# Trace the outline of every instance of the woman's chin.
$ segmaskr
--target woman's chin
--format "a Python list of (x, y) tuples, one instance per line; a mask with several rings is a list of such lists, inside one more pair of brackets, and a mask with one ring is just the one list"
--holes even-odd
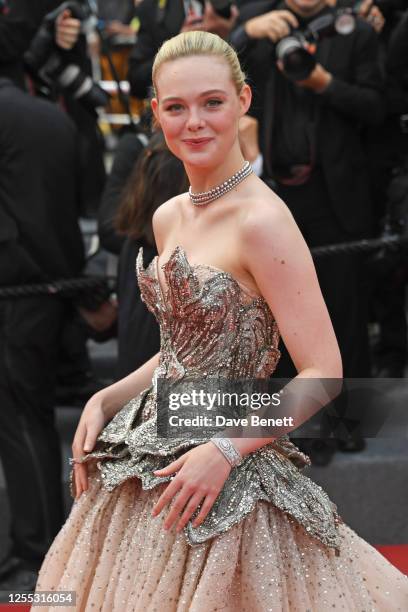
[(218, 155), (216, 157), (212, 154), (201, 152), (195, 152), (187, 155), (183, 155), (182, 160), (185, 164), (191, 167), (202, 168), (211, 168), (220, 165), (222, 162)]

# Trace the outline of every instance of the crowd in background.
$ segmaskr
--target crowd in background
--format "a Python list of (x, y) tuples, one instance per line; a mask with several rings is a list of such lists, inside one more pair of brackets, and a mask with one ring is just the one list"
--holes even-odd
[[(0, 298), (0, 451), (13, 515), (12, 534), (13, 548), (0, 570), (0, 579), (11, 571), (13, 560), (24, 560), (23, 570), (35, 573), (63, 520), (60, 453), (53, 412), (58, 385), (85, 388), (89, 393), (99, 384), (91, 376), (86, 341), (89, 336), (100, 340), (119, 337), (118, 378), (130, 373), (159, 350), (160, 339), (157, 324), (140, 299), (134, 271), (137, 252), (142, 245), (147, 266), (157, 254), (151, 227), (152, 214), (161, 203), (189, 187), (182, 164), (169, 152), (158, 128), (152, 122), (148, 101), (152, 94), (151, 69), (155, 54), (165, 39), (184, 31), (200, 29), (216, 33), (229, 41), (237, 50), (253, 92), (253, 105), (240, 124), (240, 146), (256, 171), (287, 203), (310, 248), (405, 232), (408, 198), (408, 4), (403, 0), (365, 0), (357, 3), (344, 0), (241, 0), (235, 2), (188, 0), (81, 0), (61, 4), (60, 0), (0, 0), (0, 287), (77, 277), (84, 273), (86, 263), (79, 218), (97, 219), (101, 249), (118, 257), (117, 302), (106, 293), (96, 296)], [(404, 377), (407, 354), (406, 294), (407, 266), (403, 247), (366, 253), (355, 251), (315, 259), (317, 274), (341, 348), (345, 377)], [(126, 127), (111, 127), (117, 141), (112, 167), (106, 172), (106, 143), (99, 118), (101, 107), (131, 116)], [(113, 100), (98, 83), (98, 77), (113, 78), (129, 81), (130, 99), (125, 90)], [(285, 350), (275, 375), (285, 377), (296, 373)], [(38, 500), (29, 510), (25, 502), (27, 498)]]

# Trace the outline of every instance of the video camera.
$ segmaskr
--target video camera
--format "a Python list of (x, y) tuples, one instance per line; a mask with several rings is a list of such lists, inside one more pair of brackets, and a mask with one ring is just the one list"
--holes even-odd
[(72, 17), (80, 20), (84, 27), (87, 21), (95, 17), (92, 7), (89, 2), (82, 5), (75, 1), (66, 1), (56, 9), (46, 15), (24, 58), (26, 68), (33, 79), (52, 89), (56, 87), (64, 93), (78, 100), (89, 110), (94, 111), (99, 107), (104, 107), (108, 103), (109, 97), (80, 66), (73, 62), (67, 52), (59, 49), (55, 42), (55, 26), (58, 16), (66, 10), (70, 11)]
[(349, 35), (355, 28), (358, 8), (354, 7), (335, 10), (328, 14), (323, 15), (311, 21), (304, 30), (293, 30), (290, 35), (280, 40), (276, 47), (276, 55), (277, 59), (281, 60), (285, 74), (290, 80), (297, 81), (307, 79), (317, 64), (314, 54), (310, 50), (320, 39), (334, 36), (338, 34), (343, 35)]

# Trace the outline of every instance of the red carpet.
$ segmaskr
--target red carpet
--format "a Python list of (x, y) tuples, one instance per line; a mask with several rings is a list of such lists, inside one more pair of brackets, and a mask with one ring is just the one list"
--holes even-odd
[(394, 565), (402, 572), (408, 575), (408, 544), (404, 545), (396, 545), (380, 546), (376, 546), (377, 550), (382, 554)]
[[(377, 550), (402, 572), (408, 575), (408, 544), (404, 545), (376, 546)], [(11, 606), (6, 604), (0, 604), (0, 612), (30, 612), (30, 606), (25, 606), (15, 605)], [(33, 612), (35, 612), (36, 607), (33, 607)]]

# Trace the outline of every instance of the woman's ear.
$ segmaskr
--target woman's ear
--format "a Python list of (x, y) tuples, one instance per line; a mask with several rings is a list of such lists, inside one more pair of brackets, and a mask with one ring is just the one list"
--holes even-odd
[(158, 109), (159, 103), (157, 99), (158, 98), (152, 98), (151, 101), (151, 106), (155, 121), (155, 124), (156, 126), (160, 126), (159, 116)]
[(249, 109), (251, 105), (252, 97), (252, 91), (249, 85), (245, 83), (243, 86), (239, 95), (241, 112), (241, 116), (245, 115)]

